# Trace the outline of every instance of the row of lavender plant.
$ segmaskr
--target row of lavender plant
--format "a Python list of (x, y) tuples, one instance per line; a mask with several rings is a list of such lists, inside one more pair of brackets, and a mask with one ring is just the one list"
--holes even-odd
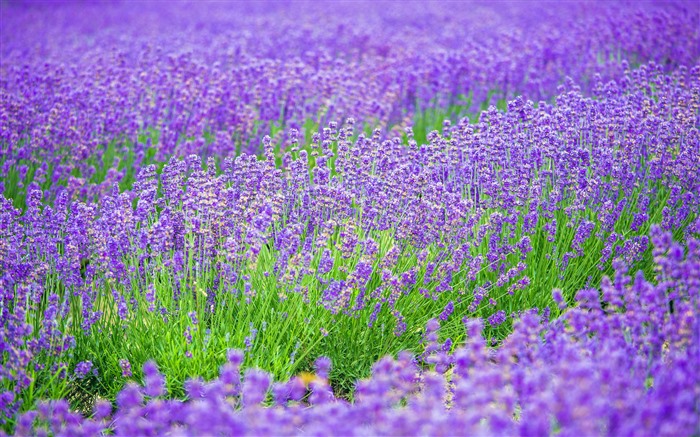
[(284, 147), (289, 129), (301, 130), (306, 139), (328, 121), (355, 117), (359, 124), (384, 128), (417, 123), (416, 135), (420, 141), (446, 114), (465, 114), (486, 104), (520, 95), (535, 101), (551, 99), (566, 75), (589, 91), (598, 73), (604, 82), (621, 76), (628, 65), (653, 61), (667, 69), (697, 63), (700, 38), (696, 27), (700, 11), (693, 3), (625, 4), (561, 2), (536, 11), (527, 4), (473, 5), (431, 4), (429, 17), (398, 5), (351, 2), (326, 6), (296, 2), (288, 7), (274, 2), (251, 5), (169, 5), (140, 3), (136, 11), (130, 3), (89, 7), (82, 3), (47, 7), (3, 5), (2, 48), (0, 170), (6, 195), (23, 208), (26, 187), (36, 171), (46, 174), (52, 200), (62, 186), (68, 186), (70, 198), (95, 199), (121, 181), (124, 190), (133, 180), (132, 168), (191, 154), (222, 157), (242, 152), (258, 153), (263, 135), (272, 135), (274, 147)]
[(46, 402), (19, 417), (17, 433), (65, 436), (97, 435), (105, 431), (119, 435), (484, 435), (650, 435), (667, 436), (694, 435), (700, 428), (700, 303), (700, 240), (691, 237), (685, 247), (672, 239), (671, 233), (654, 226), (651, 232), (657, 281), (648, 281), (642, 272), (628, 272), (626, 263), (617, 261), (613, 278), (605, 278), (600, 288), (585, 288), (576, 293), (576, 307), (568, 308), (560, 290), (553, 291), (553, 298), (564, 312), (555, 322), (536, 310), (526, 311), (518, 318), (513, 332), (499, 349), (491, 349), (484, 340), (482, 319), (466, 319), (467, 342), (452, 351), (451, 340), (438, 341), (439, 321), (429, 320), (424, 336), (425, 352), (418, 360), (410, 352), (383, 358), (373, 366), (372, 377), (357, 382), (355, 401), (351, 403), (334, 395), (328, 383), (330, 359), (318, 358), (314, 372), (274, 384), (270, 374), (249, 368), (241, 378), (242, 351), (231, 351), (216, 380), (189, 379), (185, 384), (186, 400), (166, 399), (165, 376), (151, 360), (144, 365), (144, 386), (131, 382), (117, 395), (115, 406), (105, 399), (96, 403), (91, 420), (71, 411), (66, 400)]
[(265, 139), (265, 160), (245, 154), (226, 161), (219, 175), (213, 159), (204, 167), (199, 156), (171, 160), (158, 175), (153, 165), (140, 169), (133, 192), (115, 190), (94, 204), (71, 200), (65, 188), (51, 206), (42, 202), (42, 173), (30, 185), (26, 211), (16, 210), (4, 197), (0, 215), (2, 283), (2, 411), (8, 419), (43, 397), (114, 396), (147, 359), (156, 359), (167, 376), (169, 392), (178, 396), (187, 377), (214, 378), (227, 348), (247, 349), (245, 366), (263, 367), (281, 379), (305, 369), (320, 355), (328, 355), (336, 364), (329, 378), (345, 394), (379, 357), (406, 349), (420, 352), (421, 329), (430, 318), (439, 318), (453, 342), (463, 341), (459, 320), (465, 315), (485, 318), (485, 338), (494, 345), (510, 333), (513, 318), (526, 309), (552, 307), (551, 290), (559, 287), (565, 300), (572, 303), (576, 289), (597, 286), (615, 258), (653, 278), (649, 231), (654, 223), (682, 240), (700, 231), (700, 140), (698, 133), (700, 98), (700, 68), (680, 68), (668, 76), (653, 64), (627, 73), (620, 81), (593, 85), (594, 98), (585, 98), (573, 83), (561, 91), (552, 106), (514, 99), (505, 113), (491, 108), (473, 125), (466, 119), (429, 135), (429, 143), (417, 144), (407, 127), (405, 138), (383, 138), (380, 131), (354, 138), (352, 119), (342, 126), (332, 123), (302, 149), (293, 130), (281, 167), (276, 165), (271, 140)]

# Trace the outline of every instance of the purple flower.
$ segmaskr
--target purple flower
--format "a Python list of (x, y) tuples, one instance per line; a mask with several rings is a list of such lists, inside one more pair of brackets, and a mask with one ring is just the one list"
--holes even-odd
[(122, 371), (122, 376), (126, 378), (128, 378), (132, 376), (132, 372), (131, 365), (128, 359), (120, 359), (119, 362), (120, 367)]
[(77, 364), (75, 368), (75, 374), (78, 379), (82, 379), (84, 378), (89, 374), (93, 367), (93, 365), (91, 361), (82, 361)]
[(104, 399), (100, 399), (95, 403), (94, 412), (94, 417), (98, 420), (107, 418), (112, 412), (112, 406), (110, 402)]
[(150, 397), (157, 397), (165, 395), (166, 391), (165, 384), (165, 377), (159, 371), (157, 366), (154, 361), (150, 360), (145, 363), (143, 368), (145, 384), (144, 390), (144, 394)]
[(250, 351), (253, 347), (254, 342), (256, 337), (258, 333), (258, 330), (254, 328), (254, 326), (252, 322), (251, 322), (249, 327), (250, 331), (248, 336), (246, 336), (244, 340), (245, 348), (245, 352)]
[(454, 310), (454, 303), (451, 301), (447, 303), (442, 312), (439, 316), (440, 321), (446, 321), (453, 312)]
[(271, 384), (271, 379), (269, 374), (258, 370), (248, 370), (245, 374), (243, 382), (242, 395), (243, 404), (248, 407), (262, 403)]
[(317, 375), (322, 378), (328, 378), (331, 366), (331, 360), (326, 357), (320, 357), (315, 360), (314, 366)]
[(489, 316), (488, 321), (491, 326), (497, 326), (503, 323), (506, 319), (506, 315), (505, 311), (501, 310)]

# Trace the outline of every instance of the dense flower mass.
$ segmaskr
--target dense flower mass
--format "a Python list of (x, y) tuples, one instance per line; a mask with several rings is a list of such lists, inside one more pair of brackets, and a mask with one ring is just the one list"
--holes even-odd
[(687, 3), (635, 4), (564, 2), (540, 10), (527, 4), (456, 6), (431, 2), (425, 11), (384, 3), (292, 4), (257, 2), (252, 4), (162, 5), (2, 4), (0, 94), (0, 433), (74, 435), (360, 434), (609, 435), (693, 435), (700, 426), (700, 185), (700, 7)]
[(428, 361), (438, 364), (424, 372), (411, 354), (401, 353), (397, 359), (385, 358), (374, 364), (371, 377), (357, 383), (354, 404), (334, 396), (328, 384), (329, 360), (318, 358), (314, 375), (273, 383), (268, 373), (248, 369), (241, 379), (242, 352), (231, 351), (216, 380), (205, 382), (198, 378), (186, 382), (186, 400), (163, 399), (163, 376), (152, 361), (145, 364), (146, 386), (127, 385), (118, 396), (116, 411), (107, 402), (96, 403), (94, 418), (87, 420), (70, 411), (65, 401), (50, 401), (19, 417), (17, 433), (27, 434), (44, 429), (58, 435), (91, 435), (110, 428), (117, 435), (148, 435), (173, 433), (187, 435), (287, 435), (310, 434), (365, 435), (451, 435), (456, 430), (467, 435), (548, 435), (553, 423), (561, 435), (692, 435), (697, 430), (700, 377), (696, 369), (700, 358), (699, 337), (700, 240), (690, 239), (686, 250), (672, 239), (671, 234), (656, 227), (652, 230), (656, 268), (661, 279), (657, 285), (646, 281), (642, 273), (630, 276), (623, 263), (617, 263), (614, 277), (604, 280), (600, 290), (583, 289), (576, 292), (576, 304), (553, 322), (533, 309), (522, 314), (504, 345), (496, 350), (489, 349), (482, 336), (482, 320), (466, 319), (467, 342), (450, 353), (443, 352), (434, 333), (440, 327), (435, 318), (428, 323)]
[(162, 3), (131, 5), (126, 2), (112, 6), (69, 4), (53, 8), (6, 6), (2, 31), (2, 150), (4, 157), (0, 171), (6, 190), (13, 190), (35, 171), (67, 188), (71, 196), (91, 197), (108, 191), (114, 183), (132, 176), (134, 168), (155, 157), (163, 162), (173, 155), (228, 156), (240, 151), (258, 153), (264, 135), (272, 135), (276, 147), (285, 147), (291, 127), (309, 132), (332, 121), (350, 117), (382, 127), (411, 124), (417, 113), (429, 114), (434, 110), (465, 113), (521, 94), (534, 101), (551, 99), (564, 77), (571, 77), (588, 92), (600, 74), (603, 83), (623, 75), (626, 61), (634, 65), (653, 61), (668, 70), (681, 65), (692, 66), (699, 56), (698, 7), (682, 3), (643, 4), (634, 7), (596, 2), (562, 2), (533, 9), (528, 3), (515, 3), (504, 9), (490, 4), (463, 5), (431, 4), (429, 10), (379, 2), (345, 2), (338, 4), (256, 2), (249, 6), (175, 4), (163, 11)]

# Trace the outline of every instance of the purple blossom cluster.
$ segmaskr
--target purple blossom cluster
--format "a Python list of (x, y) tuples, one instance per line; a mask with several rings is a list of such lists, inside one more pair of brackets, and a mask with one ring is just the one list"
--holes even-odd
[[(262, 136), (270, 134), (276, 147), (287, 148), (289, 129), (303, 130), (308, 137), (317, 126), (349, 117), (385, 128), (410, 124), (415, 114), (434, 108), (460, 107), (479, 109), (482, 104), (521, 95), (534, 101), (551, 99), (566, 75), (574, 79), (587, 92), (594, 87), (599, 74), (603, 83), (620, 77), (627, 66), (655, 62), (666, 70), (697, 63), (700, 43), (697, 27), (700, 11), (693, 3), (675, 2), (620, 4), (604, 2), (561, 2), (536, 9), (525, 3), (454, 5), (431, 2), (429, 10), (416, 14), (413, 8), (379, 2), (347, 2), (337, 4), (258, 2), (247, 4), (175, 4), (139, 2), (138, 9), (125, 2), (94, 5), (72, 2), (59, 5), (25, 4), (3, 4), (2, 54), (0, 171), (6, 190), (24, 192), (32, 175), (46, 186), (66, 185), (71, 198), (91, 199), (106, 192), (152, 154), (163, 163), (173, 156), (228, 156), (241, 152), (259, 153)], [(115, 157), (110, 147), (122, 152)]]
[(685, 247), (672, 240), (672, 235), (655, 225), (651, 231), (659, 283), (648, 282), (642, 273), (630, 274), (623, 262), (617, 262), (614, 277), (604, 279), (601, 288), (578, 290), (575, 304), (554, 321), (533, 309), (520, 315), (511, 334), (500, 348), (490, 349), (482, 336), (482, 319), (466, 319), (467, 343), (450, 351), (451, 342), (437, 343), (438, 320), (430, 320), (426, 329), (425, 367), (409, 353), (383, 358), (374, 365), (371, 377), (357, 382), (353, 403), (334, 396), (328, 382), (330, 360), (318, 358), (314, 374), (301, 375), (284, 382), (273, 382), (267, 373), (249, 369), (241, 376), (242, 352), (232, 350), (217, 379), (207, 382), (195, 378), (186, 382), (186, 400), (164, 399), (164, 378), (152, 361), (145, 365), (146, 385), (130, 384), (118, 395), (115, 408), (106, 401), (96, 402), (94, 416), (89, 419), (69, 410), (66, 401), (50, 401), (19, 417), (18, 434), (95, 435), (108, 430), (116, 435), (230, 435), (474, 435), (693, 435), (700, 425), (698, 406), (700, 379), (697, 369), (700, 353), (700, 241), (691, 237)]

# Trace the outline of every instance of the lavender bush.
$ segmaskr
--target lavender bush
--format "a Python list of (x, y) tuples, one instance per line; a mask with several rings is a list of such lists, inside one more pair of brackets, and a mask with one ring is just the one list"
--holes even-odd
[[(436, 435), (469, 434), (492, 435), (600, 435), (694, 435), (700, 425), (698, 405), (700, 379), (696, 370), (700, 357), (699, 341), (700, 241), (691, 238), (685, 247), (672, 240), (672, 235), (655, 226), (652, 231), (658, 285), (647, 281), (641, 272), (630, 275), (622, 262), (616, 264), (615, 277), (604, 279), (600, 289), (588, 288), (576, 292), (576, 307), (568, 308), (559, 291), (554, 291), (554, 299), (565, 312), (554, 322), (533, 309), (520, 315), (512, 333), (498, 350), (489, 348), (482, 337), (482, 319), (466, 319), (467, 342), (452, 352), (437, 340), (438, 320), (429, 320), (425, 336), (426, 352), (419, 362), (411, 353), (401, 353), (396, 360), (386, 356), (374, 365), (371, 378), (357, 382), (354, 404), (334, 396), (328, 384), (329, 360), (317, 359), (314, 373), (274, 383), (268, 373), (248, 369), (241, 379), (242, 352), (233, 350), (214, 381), (191, 379), (185, 383), (186, 400), (165, 400), (164, 376), (152, 361), (144, 364), (145, 386), (130, 383), (117, 396), (116, 409), (107, 401), (98, 401), (92, 420), (70, 411), (65, 400), (41, 403), (36, 411), (24, 413), (18, 420), (17, 433), (51, 433), (57, 435), (91, 435), (108, 430), (116, 435), (232, 435), (303, 435), (326, 434), (351, 435)], [(419, 363), (431, 363), (427, 370)]]
[(289, 129), (301, 130), (307, 143), (319, 126), (353, 117), (371, 129), (414, 126), (419, 143), (449, 115), (453, 120), (521, 94), (534, 101), (551, 100), (567, 75), (589, 92), (599, 74), (603, 83), (620, 77), (627, 66), (653, 61), (667, 70), (697, 62), (700, 39), (697, 25), (700, 15), (697, 5), (682, 2), (626, 6), (600, 2), (548, 4), (546, 8), (533, 8), (523, 3), (508, 6), (431, 4), (429, 15), (417, 14), (412, 8), (378, 2), (319, 5), (296, 2), (292, 5), (258, 2), (249, 6), (175, 4), (164, 11), (161, 3), (132, 5), (126, 2), (113, 5), (62, 4), (51, 8), (3, 6), (1, 109), (3, 119), (1, 173), (7, 198), (17, 198), (15, 206), (23, 208), (27, 185), (36, 172), (44, 176), (51, 200), (64, 185), (72, 196), (90, 200), (109, 191), (115, 182), (128, 189), (139, 166), (194, 154), (222, 158), (241, 152), (261, 153), (261, 138), (271, 135), (275, 149), (286, 149)]
[(8, 433), (72, 435), (235, 434), (549, 434), (696, 434), (700, 412), (698, 319), (700, 210), (700, 76), (697, 5), (678, 3), (628, 5), (568, 2), (537, 13), (530, 5), (457, 7), (432, 3), (428, 16), (388, 5), (316, 4), (178, 5), (165, 11), (156, 4), (75, 5), (3, 4), (0, 163), (0, 423)]

